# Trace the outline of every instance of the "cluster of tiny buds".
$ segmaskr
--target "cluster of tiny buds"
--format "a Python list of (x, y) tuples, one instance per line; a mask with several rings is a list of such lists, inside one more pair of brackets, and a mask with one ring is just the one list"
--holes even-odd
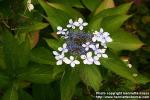
[(27, 7), (30, 12), (34, 9), (34, 6), (31, 2), (31, 0), (28, 0), (27, 3)]
[[(57, 51), (53, 51), (54, 56), (55, 54), (55, 59), (57, 60), (56, 65), (62, 65), (63, 63), (63, 62), (70, 65), (71, 67), (75, 67), (75, 65), (77, 65), (81, 63), (80, 61), (83, 60), (83, 64), (85, 64), (92, 65), (90, 64), (100, 65), (100, 59), (101, 57), (106, 58), (108, 58), (108, 56), (106, 53), (107, 46), (106, 43), (111, 42), (112, 42), (112, 38), (111, 38), (109, 33), (104, 31), (101, 27), (99, 31), (92, 32), (94, 33), (92, 34), (88, 34), (81, 31), (89, 24), (86, 22), (84, 22), (82, 18), (78, 18), (78, 20), (74, 22), (73, 21), (72, 19), (69, 20), (69, 24), (66, 27), (68, 28), (63, 28), (60, 26), (57, 27), (57, 34), (63, 36), (64, 40), (66, 41), (63, 45), (63, 46), (58, 48), (58, 53)], [(78, 30), (81, 32), (73, 32), (73, 30)], [(66, 57), (65, 54), (67, 53), (68, 53)], [(73, 55), (70, 55), (71, 54)]]

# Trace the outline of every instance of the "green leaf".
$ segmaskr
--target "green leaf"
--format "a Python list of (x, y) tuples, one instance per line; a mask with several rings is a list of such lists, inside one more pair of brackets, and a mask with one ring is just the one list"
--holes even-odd
[(91, 12), (94, 11), (101, 2), (103, 0), (82, 0), (83, 3)]
[(41, 65), (37, 64), (39, 65), (31, 65), (33, 66), (29, 65), (31, 66), (23, 72), (18, 75), (17, 76), (18, 79), (21, 80), (25, 80), (35, 83), (43, 83), (41, 84), (50, 83), (53, 79), (53, 68), (49, 66)]
[(71, 70), (67, 70), (64, 74), (61, 81), (60, 85), (61, 87), (60, 86), (61, 90), (61, 100), (71, 100), (72, 97), (74, 93), (75, 89), (76, 86), (79, 81), (79, 77), (77, 73), (74, 69), (69, 69)]
[(42, 64), (46, 64), (55, 65), (56, 63), (55, 64), (56, 60), (55, 61), (54, 57), (50, 51), (50, 50), (47, 49), (43, 47), (38, 47), (40, 48), (34, 48), (31, 52), (31, 57), (30, 55), (31, 61), (36, 62)]
[(49, 47), (55, 50), (59, 49), (57, 48), (60, 47), (61, 47), (63, 43), (62, 41), (54, 39), (45, 39), (45, 40)]
[(1, 45), (0, 48), (0, 67), (1, 69), (5, 69), (6, 67), (6, 65), (4, 59), (3, 47)]
[(100, 4), (99, 8), (98, 6), (94, 13), (94, 15), (95, 15), (104, 10), (105, 9), (112, 8), (116, 5), (114, 5), (114, 1), (112, 0), (105, 0)]
[(134, 79), (133, 74), (131, 70), (130, 71), (130, 67), (129, 69), (126, 64), (123, 62), (113, 54), (111, 53), (109, 53), (108, 58), (104, 58), (100, 60), (103, 66), (108, 69), (117, 74), (118, 75), (119, 75), (134, 82), (136, 82), (135, 77)]
[(2, 100), (18, 100), (18, 96), (17, 89), (13, 86), (7, 90), (2, 98)]
[(12, 35), (12, 34), (7, 31), (5, 31), (5, 33), (3, 35), (3, 50), (4, 54), (5, 62), (10, 69), (12, 68), (13, 69), (19, 67), (26, 67), (28, 63), (29, 59), (30, 49), (30, 45), (28, 40), (27, 40), (21, 44), (19, 45), (17, 41)]
[(18, 92), (19, 96), (19, 100), (34, 100), (32, 96), (30, 94), (23, 90), (19, 90), (19, 94)]
[(139, 74), (137, 75), (139, 76), (135, 77), (136, 83), (145, 84), (149, 82), (150, 82), (150, 79), (147, 77), (143, 75)]
[(62, 4), (66, 6), (76, 7), (79, 8), (83, 8), (82, 4), (81, 4), (80, 0), (47, 0), (52, 3), (57, 3)]
[(51, 84), (43, 84), (45, 85), (41, 84), (33, 84), (32, 86), (32, 90), (33, 98), (36, 100), (55, 100), (56, 98), (59, 100), (61, 99), (58, 99), (60, 97), (56, 96), (56, 95), (58, 91), (53, 87), (52, 88)]
[[(109, 31), (107, 32), (112, 32), (117, 30), (120, 29), (121, 25), (129, 18), (132, 16), (128, 15), (113, 15), (115, 16), (110, 16), (103, 18), (103, 20), (101, 22), (101, 27), (105, 29), (103, 30)], [(111, 24), (108, 24), (109, 23)]]
[(108, 43), (108, 47), (111, 48), (116, 51), (125, 50), (132, 50), (132, 51), (137, 49), (141, 47), (143, 44), (138, 38), (134, 36), (130, 33), (126, 32), (122, 30), (118, 30), (120, 31), (112, 32), (110, 33), (113, 40), (111, 43)]
[(132, 3), (125, 3), (127, 4), (123, 4), (119, 6), (114, 8), (110, 8), (102, 11), (96, 15), (91, 17), (88, 27), (89, 30), (99, 30), (100, 26), (101, 26), (101, 22), (104, 17), (112, 16), (117, 15), (125, 15), (129, 9)]
[(65, 26), (68, 21), (71, 17), (72, 16), (67, 13), (59, 9), (57, 9), (49, 5), (48, 4), (48, 3), (43, 0), (38, 0), (41, 6), (42, 6), (46, 13), (48, 17), (46, 19), (48, 20), (54, 31), (56, 31), (57, 26)]
[(16, 28), (18, 29), (16, 30), (18, 34), (19, 33), (25, 33), (37, 31), (42, 29), (48, 26), (48, 24), (47, 23), (37, 22), (33, 22), (29, 24), (25, 24)]
[(17, 53), (13, 56), (16, 56), (16, 64), (17, 62), (16, 67), (26, 67), (29, 61), (30, 51), (30, 47), (31, 49), (30, 45), (29, 40), (24, 40), (26, 41), (17, 46), (16, 52), (15, 50), (13, 51)]
[(1, 72), (0, 74), (0, 87), (6, 86), (9, 82), (9, 77), (5, 75), (4, 76)]
[(64, 5), (57, 3), (48, 3), (49, 5), (55, 8), (63, 11), (69, 14), (69, 16), (70, 14), (72, 18), (76, 19), (80, 17), (83, 17), (82, 14), (77, 11), (76, 10), (69, 6)]
[(92, 65), (94, 66), (90, 65), (92, 66), (82, 65), (80, 66), (79, 67), (79, 73), (82, 81), (87, 85), (91, 87), (96, 91), (98, 91), (101, 85), (102, 77), (99, 70), (98, 70), (97, 66)]
[(16, 47), (17, 42), (14, 38), (11, 33), (8, 32), (10, 31), (4, 30), (3, 37), (3, 49), (5, 62), (8, 68), (9, 67), (12, 68), (10, 67), (15, 68), (16, 66), (15, 62), (16, 64), (16, 58), (15, 60), (16, 56), (15, 58), (17, 52), (16, 51), (17, 45)]

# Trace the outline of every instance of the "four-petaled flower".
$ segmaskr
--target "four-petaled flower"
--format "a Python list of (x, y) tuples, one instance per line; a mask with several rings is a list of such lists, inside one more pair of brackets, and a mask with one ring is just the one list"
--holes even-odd
[(85, 55), (81, 55), (81, 59), (83, 59), (83, 63), (86, 64), (92, 64), (93, 63), (92, 52), (89, 52)]
[(57, 60), (56, 65), (62, 65), (62, 63), (65, 57), (64, 58), (64, 53), (60, 54), (56, 51), (53, 51), (54, 56), (55, 54), (55, 59)]
[(104, 32), (100, 39), (100, 42), (103, 44), (110, 42), (112, 42), (112, 38), (108, 35), (111, 35), (107, 32)]
[(93, 42), (99, 41), (100, 43), (101, 37), (103, 34), (103, 29), (101, 27), (99, 32), (97, 31), (96, 31), (93, 33), (94, 35), (92, 39)]
[(70, 64), (71, 67), (75, 67), (76, 64), (80, 64), (81, 63), (72, 56), (70, 56), (70, 59), (66, 58), (64, 58), (64, 62), (67, 64)]
[(89, 43), (91, 42), (86, 42), (86, 44), (82, 44), (82, 45), (85, 49), (86, 51), (90, 50), (88, 49), (94, 45)]
[(70, 19), (69, 22), (70, 23), (66, 26), (69, 28), (75, 29), (75, 25), (72, 19)]
[(83, 30), (83, 27), (88, 25), (88, 23), (87, 22), (83, 22), (83, 20), (84, 19), (80, 18), (79, 17), (78, 22), (74, 22), (74, 25), (79, 27), (80, 30)]
[(57, 49), (63, 53), (69, 52), (68, 51), (66, 42), (65, 44), (64, 42), (63, 47), (60, 47)]
[(67, 34), (67, 29), (63, 29), (62, 27), (58, 26), (57, 29), (58, 30), (57, 34), (62, 34), (63, 35)]
[(99, 57), (108, 58), (108, 55), (105, 53), (106, 49), (99, 49), (95, 52), (97, 52), (97, 56)]
[(93, 63), (97, 65), (100, 65), (99, 57), (98, 56), (94, 56), (93, 59)]

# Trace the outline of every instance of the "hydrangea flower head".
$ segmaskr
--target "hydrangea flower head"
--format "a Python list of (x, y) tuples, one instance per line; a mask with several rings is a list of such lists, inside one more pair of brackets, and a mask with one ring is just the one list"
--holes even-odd
[(107, 44), (108, 42), (112, 42), (112, 38), (111, 38), (109, 33), (108, 32), (104, 32), (104, 31), (101, 27), (99, 31), (94, 31), (96, 32), (90, 33), (84, 32), (84, 27), (85, 27), (89, 24), (86, 22), (84, 22), (82, 18), (80, 18), (76, 21), (72, 21), (74, 20), (70, 19), (68, 24), (66, 27), (68, 28), (63, 28), (60, 26), (57, 27), (57, 34), (61, 36), (64, 40), (65, 42), (62, 47), (59, 47), (58, 49), (58, 53), (57, 51), (53, 51), (53, 55), (54, 54), (57, 61), (56, 63), (57, 65), (61, 65), (63, 64), (62, 62), (66, 63), (64, 64), (68, 64), (72, 67), (74, 67), (77, 65), (82, 63), (85, 64), (92, 65), (90, 64), (100, 65), (100, 59), (101, 57), (105, 58), (109, 58), (108, 57), (106, 53)]

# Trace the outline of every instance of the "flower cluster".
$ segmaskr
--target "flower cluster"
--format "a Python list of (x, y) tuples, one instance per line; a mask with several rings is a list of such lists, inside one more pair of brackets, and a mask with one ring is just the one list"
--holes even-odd
[(109, 42), (112, 42), (112, 38), (111, 38), (109, 33), (108, 32), (104, 32), (104, 31), (101, 27), (99, 31), (96, 31), (91, 34), (83, 31), (84, 27), (85, 27), (89, 24), (87, 22), (83, 22), (83, 20), (84, 19), (80, 18), (78, 20), (74, 22), (71, 18), (69, 21), (69, 25), (68, 23), (67, 28), (63, 28), (60, 26), (57, 27), (57, 34), (62, 36), (61, 37), (65, 40), (65, 42), (62, 47), (60, 47), (59, 46), (58, 51), (53, 51), (54, 56), (55, 54), (55, 58), (57, 61), (56, 65), (62, 65), (63, 62), (67, 64), (70, 64), (71, 67), (75, 67), (75, 65), (80, 64), (82, 60), (83, 62), (83, 64), (87, 64), (89, 65), (91, 64), (100, 65), (100, 59), (101, 57), (105, 58), (109, 58), (108, 57), (106, 53), (107, 45), (105, 45)]

